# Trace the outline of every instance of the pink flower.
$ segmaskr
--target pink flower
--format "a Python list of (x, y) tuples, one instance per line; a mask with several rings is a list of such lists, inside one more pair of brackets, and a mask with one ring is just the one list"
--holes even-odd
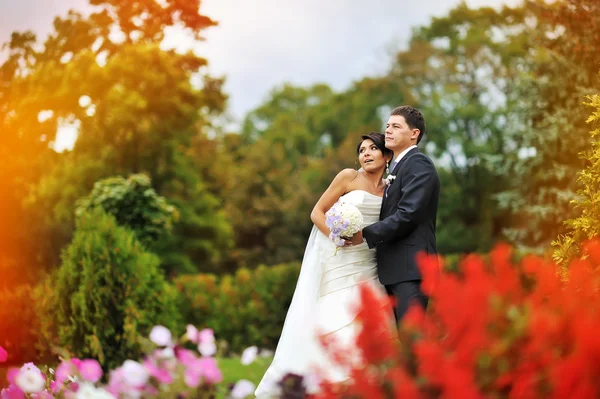
[(213, 330), (209, 328), (206, 328), (198, 332), (198, 341), (201, 342), (214, 341), (214, 334)]
[(176, 352), (176, 356), (178, 361), (185, 366), (189, 366), (193, 364), (197, 358), (197, 357), (194, 352), (187, 349), (178, 349)]
[(199, 369), (193, 367), (189, 367), (185, 369), (184, 374), (184, 381), (187, 386), (191, 388), (195, 388), (198, 387), (201, 381), (201, 373)]
[(71, 392), (77, 393), (80, 387), (79, 388), (79, 383), (75, 382), (71, 382), (68, 387), (68, 391)]
[(99, 362), (93, 359), (86, 359), (81, 361), (78, 366), (78, 370), (82, 378), (95, 384), (102, 376), (103, 372)]
[(222, 381), (222, 376), (221, 372), (218, 367), (215, 359), (211, 357), (205, 357), (197, 360), (197, 365), (202, 371), (202, 375), (207, 383), (212, 384), (218, 383)]
[(118, 396), (127, 389), (127, 385), (125, 384), (123, 368), (121, 367), (110, 372), (109, 383), (107, 387), (107, 390), (116, 397), (120, 397)]
[(143, 364), (150, 374), (150, 376), (154, 377), (159, 383), (164, 384), (170, 384), (173, 382), (173, 378), (171, 374), (168, 370), (157, 365), (150, 359), (146, 359)]
[(50, 384), (50, 390), (54, 393), (59, 393), (62, 388), (62, 384), (58, 384), (56, 381), (52, 381)]
[(1, 346), (0, 347), (0, 363), (6, 362), (7, 358), (8, 358), (8, 354), (6, 350)]
[(22, 390), (17, 386), (13, 384), (11, 384), (7, 389), (3, 389), (1, 392), (1, 398), (4, 399), (23, 399), (26, 397), (25, 396)]
[(202, 358), (196, 359), (190, 364), (189, 364), (184, 373), (184, 381), (187, 386), (194, 388), (198, 386), (202, 380), (208, 384), (214, 384), (222, 381), (222, 375), (220, 370), (219, 370), (215, 359), (211, 357), (206, 357)]
[(14, 367), (12, 367), (8, 370), (7, 375), (7, 380), (8, 380), (10, 384), (14, 384), (16, 376), (19, 374), (19, 369)]
[(71, 360), (65, 360), (56, 368), (55, 375), (55, 381), (59, 388), (65, 383), (69, 377), (75, 374), (76, 369)]
[(46, 391), (39, 392), (41, 393), (36, 394), (35, 399), (54, 399), (54, 395)]
[(189, 323), (186, 327), (186, 336), (189, 341), (195, 344), (197, 344), (199, 340), (199, 333), (198, 329), (194, 326), (190, 324)]

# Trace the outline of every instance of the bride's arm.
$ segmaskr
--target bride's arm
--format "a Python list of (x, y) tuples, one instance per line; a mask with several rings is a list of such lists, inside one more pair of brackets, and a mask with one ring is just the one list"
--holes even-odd
[(357, 177), (358, 173), (355, 169), (344, 169), (336, 176), (317, 202), (312, 211), (310, 216), (312, 221), (321, 232), (329, 237), (330, 231), (325, 223), (326, 218), (325, 214), (342, 195), (346, 193), (348, 184)]

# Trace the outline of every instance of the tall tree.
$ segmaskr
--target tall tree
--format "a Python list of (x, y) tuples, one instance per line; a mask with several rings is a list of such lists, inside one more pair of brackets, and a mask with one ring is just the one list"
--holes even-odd
[(282, 86), (274, 88), (265, 102), (245, 116), (242, 127), (241, 133), (245, 143), (253, 143), (260, 139), (283, 145), (292, 163), (304, 155), (319, 155), (324, 147), (331, 145), (326, 136), (327, 132), (323, 131), (317, 111), (319, 105), (330, 104), (334, 96), (332, 89), (327, 85), (319, 84), (306, 88), (283, 84)]
[(531, 31), (530, 73), (521, 78), (522, 87), (528, 89), (523, 94), (522, 108), (527, 116), (525, 123), (527, 128), (517, 134), (524, 148), (528, 147), (530, 156), (513, 160), (511, 168), (511, 188), (501, 198), (504, 205), (512, 211), (514, 226), (506, 231), (507, 236), (523, 249), (541, 252), (546, 250), (552, 240), (565, 231), (563, 220), (576, 217), (578, 210), (569, 205), (575, 198), (580, 184), (572, 177), (585, 166), (585, 161), (577, 155), (590, 146), (590, 138), (586, 124), (587, 114), (581, 105), (586, 96), (600, 91), (600, 80), (597, 73), (600, 68), (600, 58), (597, 54), (597, 43), (600, 36), (600, 4), (593, 0), (564, 0), (558, 1), (530, 0), (525, 3), (525, 11), (530, 21), (535, 21), (536, 29)]
[(427, 124), (424, 147), (437, 160), (442, 184), (438, 230), (440, 252), (486, 251), (500, 235), (505, 223), (506, 213), (498, 210), (494, 195), (507, 187), (508, 177), (497, 172), (498, 166), (507, 154), (516, 150), (516, 143), (506, 134), (508, 130), (520, 128), (519, 119), (513, 114), (520, 99), (516, 80), (526, 67), (525, 59), (529, 47), (527, 38), (528, 32), (521, 9), (505, 7), (499, 11), (488, 7), (471, 9), (463, 2), (444, 17), (434, 18), (431, 23), (414, 31), (407, 49), (399, 52), (389, 78), (400, 82), (408, 88), (415, 105), (423, 111)]
[[(55, 19), (54, 30), (43, 43), (39, 43), (31, 32), (15, 33), (6, 47), (7, 59), (0, 67), (0, 130), (4, 136), (0, 146), (0, 153), (6, 156), (7, 169), (3, 169), (3, 189), (10, 194), (1, 211), (10, 217), (3, 226), (2, 237), (7, 236), (5, 243), (14, 249), (12, 255), (2, 262), (10, 267), (33, 268), (35, 264), (48, 267), (56, 263), (59, 248), (69, 239), (73, 225), (72, 213), (75, 200), (89, 192), (94, 181), (111, 175), (144, 172), (151, 176), (158, 192), (172, 200), (187, 217), (176, 229), (181, 240), (186, 234), (191, 242), (200, 240), (188, 251), (173, 247), (164, 250), (183, 252), (188, 270), (192, 263), (199, 265), (212, 260), (223, 243), (227, 242), (226, 222), (216, 209), (217, 200), (203, 188), (201, 178), (193, 169), (185, 150), (200, 125), (207, 125), (224, 107), (225, 97), (221, 91), (222, 80), (205, 75), (203, 87), (192, 86), (191, 77), (206, 66), (206, 60), (192, 53), (180, 54), (159, 48), (167, 26), (181, 26), (194, 37), (199, 37), (204, 29), (217, 24), (199, 11), (199, 0), (189, 2), (142, 0), (126, 2), (111, 0), (91, 0), (94, 10), (88, 17), (72, 11), (66, 17)], [(56, 138), (57, 127), (67, 122), (80, 126), (78, 139), (73, 152), (58, 155), (48, 147)], [(38, 243), (49, 244), (47, 249), (38, 247)]]

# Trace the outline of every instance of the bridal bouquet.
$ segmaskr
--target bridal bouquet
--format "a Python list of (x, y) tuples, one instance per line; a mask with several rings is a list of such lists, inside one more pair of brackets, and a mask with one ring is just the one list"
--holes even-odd
[(332, 206), (330, 210), (326, 212), (326, 226), (329, 228), (330, 232), (329, 238), (334, 242), (336, 246), (340, 247), (344, 246), (344, 237), (351, 237), (362, 228), (363, 220), (363, 216), (357, 207), (348, 203), (338, 201)]

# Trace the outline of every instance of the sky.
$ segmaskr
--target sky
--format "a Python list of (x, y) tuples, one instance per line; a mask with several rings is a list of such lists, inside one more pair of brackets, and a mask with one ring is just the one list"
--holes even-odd
[[(316, 83), (326, 83), (336, 90), (344, 90), (355, 80), (385, 72), (391, 64), (391, 55), (407, 43), (412, 27), (427, 24), (433, 16), (442, 16), (459, 4), (459, 0), (214, 0), (203, 0), (200, 11), (217, 21), (220, 25), (205, 30), (205, 41), (193, 46), (196, 52), (208, 59), (210, 74), (226, 77), (225, 91), (229, 95), (228, 112), (235, 121), (239, 121), (246, 113), (262, 103), (272, 89), (286, 82), (298, 85), (310, 85)], [(32, 29), (42, 39), (51, 31), (54, 16), (64, 16), (70, 8), (84, 12), (88, 9), (86, 0), (0, 0), (0, 42), (7, 42), (12, 31)], [(515, 5), (519, 0), (466, 0), (471, 8), (486, 5), (497, 7), (503, 4)], [(191, 44), (180, 34), (176, 32), (168, 35), (165, 45), (183, 48)]]

